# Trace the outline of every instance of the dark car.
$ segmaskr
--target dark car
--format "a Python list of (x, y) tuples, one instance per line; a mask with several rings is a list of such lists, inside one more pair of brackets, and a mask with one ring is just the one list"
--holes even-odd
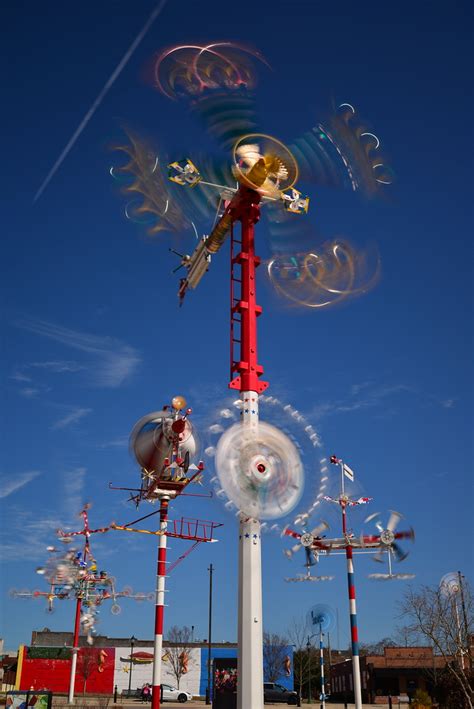
[(273, 703), (284, 703), (290, 705), (297, 705), (297, 694), (295, 691), (289, 690), (279, 684), (270, 682), (266, 682), (264, 685), (264, 702)]

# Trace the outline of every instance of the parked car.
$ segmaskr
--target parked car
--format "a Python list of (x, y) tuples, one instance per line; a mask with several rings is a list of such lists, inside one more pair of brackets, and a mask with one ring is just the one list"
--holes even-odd
[(273, 703), (285, 703), (289, 705), (297, 705), (297, 692), (288, 689), (276, 683), (266, 682), (264, 685), (264, 702)]
[(192, 699), (193, 695), (186, 691), (178, 689), (170, 685), (162, 684), (162, 691), (163, 701), (177, 701), (180, 703), (184, 703)]

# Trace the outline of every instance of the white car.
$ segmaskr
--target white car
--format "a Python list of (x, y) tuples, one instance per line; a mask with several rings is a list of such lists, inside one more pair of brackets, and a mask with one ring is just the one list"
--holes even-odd
[(163, 701), (177, 701), (180, 703), (184, 703), (192, 699), (193, 695), (186, 691), (178, 689), (170, 685), (162, 684), (162, 691)]

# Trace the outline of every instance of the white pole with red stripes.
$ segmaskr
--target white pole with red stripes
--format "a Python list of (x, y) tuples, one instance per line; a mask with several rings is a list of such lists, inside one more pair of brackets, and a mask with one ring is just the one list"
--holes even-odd
[(159, 537), (157, 573), (155, 617), (154, 652), (152, 684), (152, 709), (160, 709), (161, 693), (161, 673), (163, 640), (164, 604), (165, 594), (166, 564), (167, 538), (166, 531), (167, 530), (169, 497), (164, 494), (160, 499), (160, 530), (162, 533)]

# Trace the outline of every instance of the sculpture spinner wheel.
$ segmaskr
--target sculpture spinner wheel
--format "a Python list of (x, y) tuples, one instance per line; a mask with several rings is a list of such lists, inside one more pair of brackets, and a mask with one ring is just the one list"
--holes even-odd
[(313, 576), (310, 569), (319, 562), (320, 550), (315, 545), (316, 540), (324, 543), (324, 532), (330, 528), (324, 520), (310, 531), (303, 531), (300, 536), (297, 532), (291, 532), (288, 527), (283, 530), (282, 536), (292, 536), (300, 540), (289, 549), (284, 549), (283, 552), (287, 558), (291, 560), (294, 554), (298, 553), (302, 548), (305, 553), (305, 562), (306, 574), (300, 574), (295, 577), (286, 577), (284, 581), (291, 582), (313, 582), (333, 580), (334, 576), (322, 575)]
[[(259, 411), (265, 422), (258, 420), (258, 436), (249, 435), (246, 427), (240, 424), (249, 403), (232, 397), (225, 399), (217, 409), (204, 431), (206, 443), (204, 453), (209, 465), (217, 471), (210, 481), (214, 487), (216, 496), (224, 502), (226, 510), (236, 515), (245, 514), (263, 520), (260, 531), (281, 535), (289, 524), (305, 528), (318, 513), (328, 482), (328, 461), (323, 452), (321, 439), (316, 429), (303, 413), (290, 404), (276, 397), (264, 394), (259, 397)], [(265, 471), (257, 469), (260, 463), (264, 465), (267, 459), (272, 464)], [(259, 460), (258, 455), (265, 457), (263, 461)], [(252, 469), (252, 461), (258, 465)], [(239, 474), (239, 465), (243, 466)], [(227, 452), (231, 458), (226, 459)]]
[(397, 530), (398, 526), (403, 517), (399, 512), (394, 511), (390, 511), (387, 523), (383, 524), (383, 515), (380, 513), (373, 513), (366, 518), (365, 523), (370, 525), (374, 525), (376, 529), (377, 534), (362, 534), (360, 539), (363, 548), (369, 547), (373, 542), (378, 543), (378, 550), (373, 557), (374, 561), (382, 563), (385, 556), (388, 566), (388, 573), (375, 573), (369, 574), (369, 578), (376, 580), (409, 580), (414, 578), (416, 574), (406, 573), (394, 573), (392, 569), (392, 561), (400, 562), (405, 560), (410, 552), (403, 549), (399, 542), (402, 540), (408, 540), (414, 543), (415, 535), (412, 527), (405, 531)]
[(301, 497), (303, 484), (303, 467), (296, 446), (285, 434), (275, 427), (267, 423), (259, 422), (255, 428), (248, 428), (236, 422), (219, 440), (215, 458), (216, 470), (222, 486), (230, 500), (245, 514), (256, 519), (274, 519), (284, 516), (294, 509)]

